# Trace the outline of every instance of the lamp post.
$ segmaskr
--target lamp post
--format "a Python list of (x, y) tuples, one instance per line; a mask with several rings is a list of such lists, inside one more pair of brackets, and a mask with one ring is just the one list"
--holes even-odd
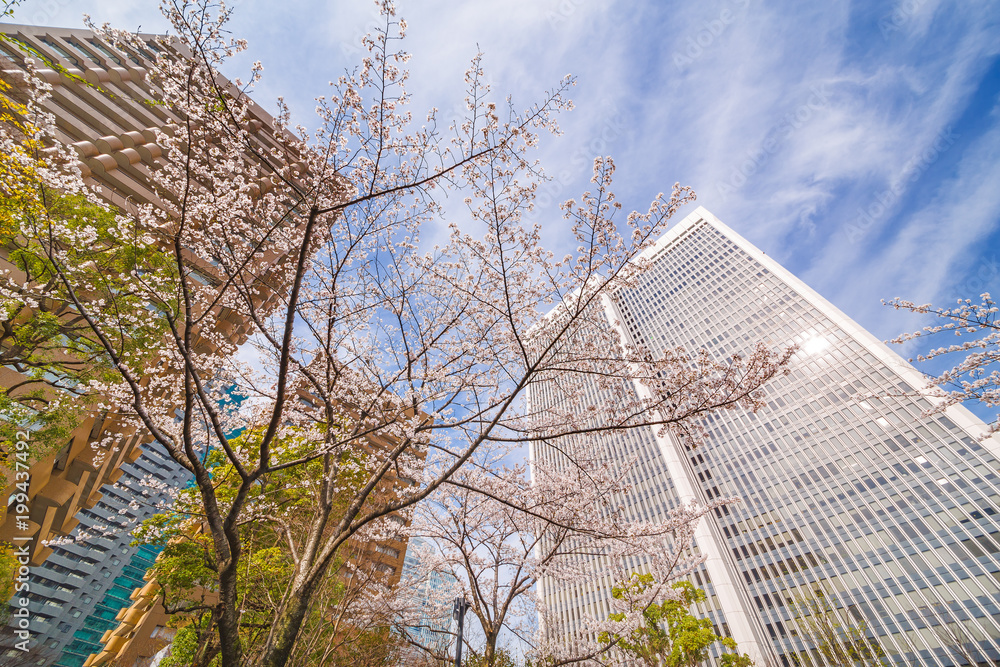
[(463, 597), (459, 597), (454, 601), (453, 618), (458, 621), (457, 638), (455, 656), (455, 667), (461, 667), (464, 616), (470, 605)]

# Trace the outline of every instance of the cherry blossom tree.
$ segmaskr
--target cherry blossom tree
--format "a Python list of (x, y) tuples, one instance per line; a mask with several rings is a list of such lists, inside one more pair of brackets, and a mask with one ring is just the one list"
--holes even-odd
[[(559, 134), (554, 115), (569, 108), (569, 77), (523, 111), (510, 100), (497, 102), (485, 84), (480, 55), (467, 72), (466, 117), (443, 126), (433, 110), (419, 122), (408, 112), (406, 53), (396, 47), (406, 28), (389, 2), (381, 3), (385, 24), (365, 40), (368, 56), (317, 99), (316, 130), (290, 126), (290, 111), (282, 105), (272, 134), (265, 134), (248, 92), (263, 74), (255, 63), (246, 82), (226, 83), (217, 70), (247, 45), (225, 32), (230, 9), (207, 0), (163, 0), (173, 37), (161, 39), (147, 79), (150, 101), (171, 117), (156, 137), (162, 155), (149, 175), (156, 203), (122, 208), (104, 228), (85, 220), (43, 214), (19, 229), (23, 254), (40, 264), (111, 370), (87, 381), (86, 390), (130, 427), (144, 431), (193, 475), (218, 592), (211, 619), (222, 667), (287, 665), (333, 565), (351, 540), (387, 535), (424, 500), (447, 508), (449, 494), (477, 491), (462, 502), (496, 502), (517, 513), (496, 521), (501, 535), (516, 517), (545, 517), (537, 537), (561, 555), (578, 544), (558, 531), (633, 549), (666, 530), (601, 523), (568, 523), (584, 509), (562, 493), (562, 505), (508, 476), (475, 466), (477, 450), (537, 440), (555, 444), (610, 430), (669, 427), (696, 438), (692, 420), (710, 410), (759, 404), (761, 384), (780, 371), (788, 353), (761, 347), (751, 357), (721, 363), (675, 351), (661, 357), (624, 345), (613, 328), (595, 326), (597, 309), (610, 291), (635, 283), (647, 266), (639, 257), (694, 194), (682, 186), (656, 196), (647, 211), (624, 215), (611, 189), (614, 164), (607, 158), (595, 160), (592, 191), (563, 206), (573, 251), (560, 258), (541, 246), (539, 228), (523, 222), (544, 174), (529, 154), (543, 133)], [(241, 569), (248, 565), (239, 527), (257, 518), (273, 526), (291, 560), (287, 583), (277, 592), (272, 624), (251, 656), (241, 639)], [(616, 392), (616, 406), (579, 411), (568, 405), (531, 415), (523, 402), (530, 387), (582, 379)], [(67, 148), (59, 146), (52, 117), (41, 115), (36, 139), (59, 149), (47, 157), (45, 186), (92, 199)], [(309, 518), (290, 527), (285, 506), (261, 498), (270, 478), (308, 469)], [(128, 257), (112, 287), (95, 279), (94, 264), (79, 259), (83, 247), (105, 256)], [(445, 212), (437, 199), (449, 193), (465, 210), (433, 248), (421, 241), (425, 228), (438, 229)], [(94, 26), (99, 37), (125, 52), (147, 53), (148, 44), (129, 32)], [(4, 298), (36, 303), (39, 284), (9, 279)], [(530, 559), (502, 564), (533, 578), (553, 564)], [(621, 389), (625, 377), (650, 385), (651, 399)], [(241, 410), (223, 408), (233, 385), (247, 398)], [(587, 467), (552, 475), (551, 492)], [(705, 511), (691, 509), (673, 519), (678, 530)], [(494, 583), (497, 600), (525, 587), (527, 578), (509, 590)], [(255, 435), (253, 441), (233, 439), (237, 427)], [(502, 544), (529, 540), (521, 530)], [(223, 466), (208, 466), (209, 454), (223, 458)]]
[[(954, 308), (935, 307), (931, 304), (920, 305), (898, 298), (886, 303), (893, 308), (923, 315), (934, 315), (938, 323), (929, 325), (916, 332), (903, 334), (893, 339), (889, 343), (901, 344), (911, 341), (939, 340), (946, 336), (962, 340), (934, 348), (916, 357), (916, 362), (927, 363), (939, 359), (958, 360), (952, 367), (929, 378), (926, 385), (921, 388), (921, 395), (937, 398), (927, 414), (941, 413), (949, 407), (969, 400), (978, 402), (988, 408), (1000, 407), (1000, 325), (998, 306), (989, 293), (983, 293), (978, 304), (969, 299), (959, 300)], [(988, 431), (983, 438), (1000, 431), (1000, 414), (988, 423)]]
[[(623, 524), (615, 520), (619, 512), (612, 506), (614, 490), (622, 488), (620, 482), (610, 478), (610, 468), (583, 461), (565, 474), (547, 475), (537, 468), (533, 484), (523, 465), (508, 466), (482, 454), (417, 507), (410, 533), (421, 538), (420, 545), (434, 545), (417, 553), (418, 565), (401, 584), (398, 602), (403, 634), (416, 627), (408, 612), (415, 607), (421, 616), (446, 617), (456, 596), (464, 597), (470, 604), (466, 623), (475, 631), (466, 633), (467, 653), (476, 654), (480, 663), (492, 667), (504, 659), (503, 637), (510, 634), (529, 646), (538, 644), (536, 616), (539, 607), (535, 588), (540, 577), (557, 572), (561, 578), (585, 577), (590, 570), (576, 558), (600, 548), (600, 540), (618, 536)], [(435, 576), (454, 585), (440, 587), (429, 605), (413, 605), (404, 592), (422, 590), (411, 583)], [(447, 658), (440, 643), (420, 646), (436, 659)], [(594, 515), (604, 505), (607, 519)], [(419, 636), (409, 639), (419, 645)]]
[[(416, 567), (408, 571), (395, 598), (401, 634), (435, 660), (447, 659), (447, 650), (436, 635), (430, 644), (418, 618), (448, 619), (456, 595), (469, 601), (468, 623), (476, 630), (466, 652), (477, 655), (478, 664), (493, 667), (504, 664), (512, 648), (503, 646), (505, 637), (520, 647), (534, 664), (555, 666), (577, 664), (627, 665), (634, 656), (621, 646), (622, 638), (646, 631), (649, 608), (685, 602), (677, 584), (704, 562), (706, 555), (692, 552), (695, 525), (705, 515), (736, 498), (718, 499), (707, 506), (691, 505), (672, 509), (664, 521), (630, 521), (624, 513), (628, 466), (612, 459), (591, 439), (577, 437), (562, 446), (570, 466), (534, 461), (530, 477), (523, 466), (505, 464), (511, 453), (505, 450), (485, 458), (480, 451), (473, 464), (459, 471), (417, 508), (409, 533), (421, 537)], [(548, 609), (540, 596), (539, 585), (556, 586), (608, 578), (616, 582), (627, 582), (638, 576), (650, 578), (648, 583), (610, 601), (614, 611), (609, 618), (585, 617), (583, 627), (569, 630), (559, 619), (558, 610)], [(439, 586), (431, 594), (420, 583), (434, 576), (453, 585)], [(641, 572), (631, 569), (637, 561), (644, 564)]]

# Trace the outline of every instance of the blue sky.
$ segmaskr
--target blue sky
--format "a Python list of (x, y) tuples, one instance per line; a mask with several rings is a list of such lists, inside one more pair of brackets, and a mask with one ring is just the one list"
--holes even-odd
[[(462, 72), (479, 47), (495, 90), (525, 106), (569, 72), (577, 76), (576, 110), (561, 118), (565, 136), (545, 141), (539, 156), (555, 180), (543, 187), (539, 215), (553, 246), (564, 238), (555, 204), (586, 189), (593, 157), (609, 153), (616, 158), (619, 199), (643, 210), (651, 198), (677, 181), (693, 186), (702, 204), (882, 339), (918, 324), (880, 305), (880, 300), (900, 296), (918, 301), (947, 302), (1000, 286), (1000, 2), (921, 0), (812, 3), (727, 0), (691, 3), (590, 0), (520, 0), (460, 2), (401, 0), (398, 12), (408, 20), (414, 110), (454, 108), (462, 99)], [(290, 103), (299, 122), (309, 125), (313, 97), (360, 57), (359, 39), (375, 20), (374, 4), (363, 1), (241, 0), (232, 28), (251, 43), (248, 58), (233, 63), (226, 75), (239, 77), (254, 58), (263, 61), (265, 78), (254, 97), (269, 109), (280, 94)], [(79, 27), (83, 12), (121, 27), (154, 31), (165, 29), (154, 2), (110, 0), (26, 0), (18, 10), (17, 22)]]

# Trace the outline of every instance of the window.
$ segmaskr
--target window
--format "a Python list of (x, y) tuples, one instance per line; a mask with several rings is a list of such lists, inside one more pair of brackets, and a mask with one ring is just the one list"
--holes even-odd
[(80, 68), (80, 62), (66, 50), (53, 40), (46, 38), (41, 38), (42, 43), (56, 51), (60, 56), (76, 67)]
[(75, 41), (69, 38), (68, 43), (88, 59), (95, 64), (100, 65), (102, 64), (98, 58)]
[(390, 547), (381, 545), (376, 545), (376, 551), (381, 554), (389, 556), (390, 558), (397, 559), (401, 553), (398, 550)]
[(102, 44), (96, 40), (90, 39), (92, 40), (88, 40), (91, 45), (102, 53), (111, 61), (121, 68), (124, 64), (122, 61), (117, 55), (113, 53)]

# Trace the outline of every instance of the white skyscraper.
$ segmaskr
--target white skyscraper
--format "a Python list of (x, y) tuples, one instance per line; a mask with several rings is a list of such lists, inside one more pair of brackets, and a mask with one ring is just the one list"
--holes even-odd
[[(704, 609), (720, 631), (732, 636), (763, 665), (832, 664), (819, 657), (815, 640), (795, 618), (802, 612), (797, 600), (821, 599), (831, 618), (866, 637), (859, 643), (889, 665), (1000, 665), (1000, 441), (995, 437), (979, 443), (984, 424), (964, 407), (949, 408), (944, 415), (920, 417), (928, 402), (911, 394), (924, 381), (917, 371), (810, 288), (700, 207), (646, 251), (654, 264), (635, 287), (615, 294), (606, 307), (609, 322), (655, 353), (680, 346), (693, 350), (704, 348), (720, 360), (749, 350), (760, 340), (777, 348), (798, 344), (789, 375), (767, 385), (767, 406), (754, 414), (742, 410), (722, 411), (704, 421), (709, 434), (704, 446), (691, 452), (672, 437), (658, 437), (653, 431), (607, 436), (602, 444), (613, 459), (640, 461), (630, 472), (635, 487), (626, 507), (634, 518), (657, 518), (680, 500), (741, 496), (744, 502), (723, 509), (700, 524), (696, 546), (710, 558), (695, 580), (711, 595)], [(583, 616), (607, 614), (610, 582), (596, 573), (594, 580), (567, 586), (544, 580), (540, 589), (549, 608), (558, 610), (567, 628), (578, 627)], [(547, 456), (539, 447), (532, 456)]]

